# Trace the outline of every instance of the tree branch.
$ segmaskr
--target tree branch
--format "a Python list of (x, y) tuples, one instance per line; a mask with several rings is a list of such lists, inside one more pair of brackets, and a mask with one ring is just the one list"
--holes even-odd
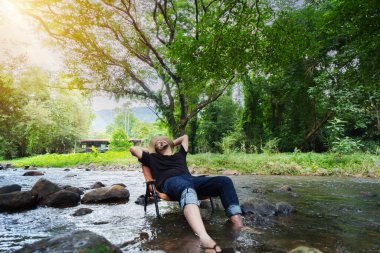
[(125, 9), (121, 8), (103, 0), (102, 1), (103, 3), (124, 13), (128, 16), (132, 23), (133, 27), (140, 37), (140, 41), (146, 45), (153, 53), (160, 64), (174, 81), (179, 85), (180, 81), (181, 82), (180, 78), (173, 73), (168, 66), (164, 61), (162, 57), (150, 42), (143, 32), (140, 28), (135, 19), (129, 11), (130, 10), (125, 3), (125, 0), (121, 0), (124, 5), (128, 9)]
[(185, 122), (182, 123), (186, 125), (188, 121), (192, 118), (200, 111), (209, 104), (213, 102), (219, 98), (225, 91), (226, 89), (232, 82), (235, 77), (236, 76), (232, 76), (227, 82), (222, 89), (213, 96), (211, 96), (207, 99), (197, 105), (190, 113), (187, 117)]
[(195, 6), (195, 20), (196, 22), (195, 26), (196, 32), (195, 37), (197, 41), (199, 38), (199, 33), (198, 29), (199, 17), (198, 18), (199, 14), (198, 5), (198, 0), (194, 0)]
[(218, 0), (213, 0), (206, 5), (204, 4), (203, 0), (201, 0), (201, 4), (204, 12), (207, 12), (208, 8), (215, 2)]

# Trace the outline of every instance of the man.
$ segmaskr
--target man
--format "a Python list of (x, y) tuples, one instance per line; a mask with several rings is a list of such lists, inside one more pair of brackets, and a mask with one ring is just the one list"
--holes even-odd
[[(241, 214), (238, 198), (232, 180), (228, 177), (223, 176), (211, 177), (200, 177), (192, 176), (187, 168), (186, 159), (188, 148), (188, 136), (184, 135), (172, 141), (166, 137), (157, 137), (152, 139), (150, 145), (155, 153), (148, 153), (143, 147), (131, 147), (130, 152), (144, 165), (150, 167), (152, 174), (156, 181), (156, 186), (158, 190), (167, 194), (174, 200), (178, 200), (186, 218), (193, 231), (200, 239), (203, 248), (208, 252), (221, 252), (221, 248), (216, 243), (208, 234), (203, 223), (199, 210), (197, 194), (212, 197), (220, 196), (224, 208), (227, 215), (237, 229), (242, 228), (243, 224)], [(178, 153), (173, 154), (174, 147), (180, 145), (180, 149)]]

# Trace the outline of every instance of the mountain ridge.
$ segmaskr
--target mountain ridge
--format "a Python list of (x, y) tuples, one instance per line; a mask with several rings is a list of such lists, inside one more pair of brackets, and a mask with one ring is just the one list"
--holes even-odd
[[(113, 123), (115, 114), (114, 109), (103, 109), (94, 111), (95, 118), (92, 120), (91, 127), (92, 131), (99, 132), (104, 132), (106, 128), (109, 124)], [(150, 108), (146, 107), (134, 107), (130, 109), (133, 114), (139, 121), (148, 123), (152, 123), (156, 121), (157, 117), (157, 116)]]

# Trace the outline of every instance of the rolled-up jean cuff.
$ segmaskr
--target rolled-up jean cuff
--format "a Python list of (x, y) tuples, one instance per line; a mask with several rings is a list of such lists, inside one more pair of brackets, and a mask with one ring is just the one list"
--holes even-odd
[(239, 205), (230, 205), (225, 211), (227, 216), (229, 217), (234, 215), (241, 214), (242, 214), (242, 211)]
[(196, 191), (195, 190), (191, 188), (187, 188), (182, 192), (180, 200), (180, 205), (182, 209), (184, 208), (186, 204), (195, 204), (199, 206), (199, 203)]

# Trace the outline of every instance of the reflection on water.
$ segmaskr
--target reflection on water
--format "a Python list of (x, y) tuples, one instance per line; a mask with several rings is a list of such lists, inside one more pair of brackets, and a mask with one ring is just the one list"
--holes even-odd
[[(288, 216), (264, 217), (246, 216), (244, 223), (260, 233), (248, 230), (233, 232), (222, 209), (218, 208), (213, 216), (209, 210), (201, 210), (208, 231), (222, 247), (233, 249), (238, 252), (286, 252), (301, 245), (317, 248), (324, 252), (354, 253), (361, 252), (380, 252), (380, 197), (365, 197), (362, 192), (371, 192), (380, 194), (380, 181), (373, 179), (317, 177), (253, 176), (232, 176), (242, 203), (253, 199), (262, 198), (272, 203), (283, 201), (291, 204), (296, 208), (297, 212)], [(46, 173), (44, 177), (56, 183), (88, 188), (99, 180), (106, 185), (125, 183), (131, 194), (130, 202), (119, 205), (80, 205), (76, 207), (61, 209), (40, 207), (36, 209), (17, 213), (0, 213), (0, 252), (11, 252), (27, 244), (40, 239), (79, 229), (87, 229), (103, 236), (126, 252), (157, 250), (169, 252), (202, 252), (198, 239), (194, 236), (175, 202), (160, 202), (160, 210), (163, 215), (162, 219), (156, 219), (153, 205), (149, 207), (146, 215), (142, 207), (134, 203), (138, 196), (144, 193), (143, 175), (137, 171), (95, 171), (73, 170), (66, 172), (59, 168), (43, 169)], [(16, 183), (22, 185), (22, 190), (29, 190), (40, 177), (23, 177), (23, 169), (0, 171), (0, 186)], [(93, 212), (85, 216), (75, 217), (71, 215), (81, 207), (92, 208)], [(293, 193), (273, 191), (284, 185), (290, 185)], [(256, 193), (259, 188), (264, 194)]]

